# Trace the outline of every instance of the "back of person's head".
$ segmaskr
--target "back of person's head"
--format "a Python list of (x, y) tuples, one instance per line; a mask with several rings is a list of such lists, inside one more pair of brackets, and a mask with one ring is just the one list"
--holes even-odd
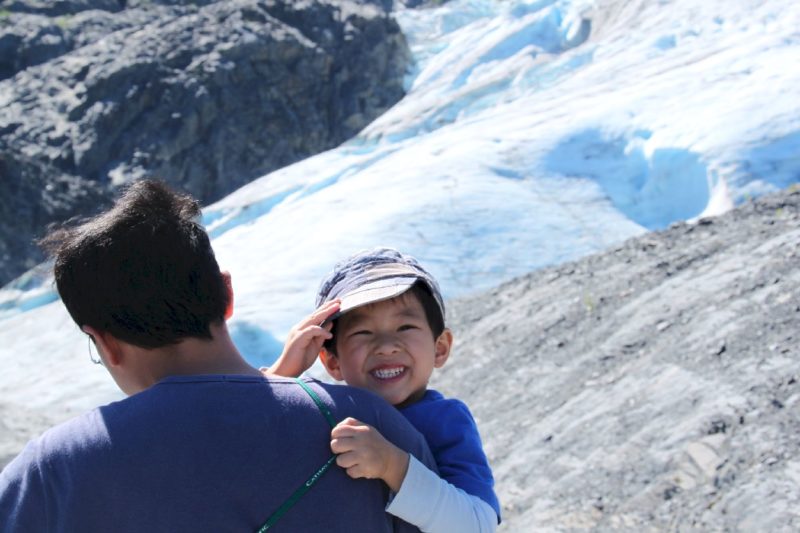
[(74, 321), (80, 326), (88, 325), (111, 334), (124, 341), (145, 348), (154, 348), (176, 343), (187, 337), (211, 338), (210, 324), (223, 320), (230, 296), (216, 260), (207, 234), (199, 223), (200, 205), (189, 196), (176, 193), (160, 182), (145, 179), (129, 186), (111, 209), (77, 226), (59, 229), (43, 239), (42, 244), (54, 258), (55, 280), (60, 297)]

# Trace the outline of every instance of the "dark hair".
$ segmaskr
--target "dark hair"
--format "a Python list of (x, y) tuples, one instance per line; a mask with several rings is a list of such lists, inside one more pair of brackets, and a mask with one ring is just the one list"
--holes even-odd
[[(427, 285), (421, 281), (417, 281), (405, 292), (399, 296), (410, 294), (417, 298), (423, 308), (427, 322), (433, 334), (433, 338), (437, 339), (445, 329), (444, 318), (436, 301)], [(336, 334), (339, 319), (338, 318), (333, 321), (332, 331), (333, 337), (325, 341), (324, 348), (334, 355), (337, 355), (336, 350)]]
[(187, 336), (211, 339), (210, 324), (223, 320), (229, 300), (228, 290), (215, 258), (207, 233), (199, 224), (200, 206), (192, 197), (176, 193), (158, 181), (144, 180), (130, 185), (111, 209), (77, 226), (58, 229), (43, 239), (41, 244), (55, 260), (54, 271), (58, 293), (74, 321), (80, 326), (88, 325), (111, 334), (124, 341), (145, 348), (154, 348), (176, 343)]

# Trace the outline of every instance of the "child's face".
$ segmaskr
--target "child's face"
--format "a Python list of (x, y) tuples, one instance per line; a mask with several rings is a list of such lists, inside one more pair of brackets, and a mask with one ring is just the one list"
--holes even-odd
[(395, 298), (357, 308), (341, 316), (337, 325), (336, 343), (337, 355), (323, 354), (323, 362), (334, 379), (346, 381), (349, 385), (370, 390), (394, 405), (401, 406), (415, 402), (424, 395), (428, 381), (434, 369), (442, 366), (448, 357), (452, 341), (452, 333), (447, 329), (435, 340), (423, 308), (416, 296), (408, 292)]

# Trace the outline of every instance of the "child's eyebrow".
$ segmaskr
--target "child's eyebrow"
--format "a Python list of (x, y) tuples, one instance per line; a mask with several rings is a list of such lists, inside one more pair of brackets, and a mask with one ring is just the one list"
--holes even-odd
[(363, 310), (359, 309), (354, 310), (350, 310), (347, 314), (342, 316), (342, 318), (346, 318), (345, 322), (348, 324), (356, 322), (362, 321), (368, 318), (369, 314)]
[(397, 315), (396, 316), (403, 318), (419, 318), (421, 314), (412, 308), (406, 308), (395, 314)]
[[(358, 325), (359, 323), (369, 319), (371, 315), (368, 309), (365, 309), (356, 309), (349, 312), (347, 316), (347, 325), (349, 326), (354, 324)], [(394, 317), (401, 318), (415, 318), (413, 319), (421, 318), (420, 313), (411, 307), (405, 307), (393, 314)]]

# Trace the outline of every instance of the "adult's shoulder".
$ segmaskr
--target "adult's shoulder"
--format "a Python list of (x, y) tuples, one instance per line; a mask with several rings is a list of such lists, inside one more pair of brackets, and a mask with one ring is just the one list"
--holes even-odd
[(12, 463), (18, 459), (26, 461), (48, 462), (63, 457), (94, 453), (98, 446), (103, 446), (108, 440), (108, 434), (99, 408), (96, 408), (50, 428), (37, 437), (28, 442), (22, 452)]
[(315, 379), (307, 378), (306, 381), (315, 384), (321, 389), (334, 401), (338, 402), (343, 405), (347, 405), (355, 407), (360, 406), (381, 410), (392, 406), (387, 402), (373, 392), (343, 384), (332, 384), (323, 382)]
[[(384, 400), (372, 392), (342, 384), (333, 384), (324, 382), (315, 378), (307, 377), (302, 377), (301, 380), (311, 388), (334, 412), (341, 409), (369, 413), (382, 412), (394, 408)], [(277, 376), (270, 376), (265, 378), (275, 393), (285, 401), (294, 402), (297, 398), (310, 400), (308, 394), (296, 383), (295, 378), (288, 378)]]
[[(371, 421), (392, 423), (406, 426), (404, 418), (395, 408), (379, 396), (370, 391), (346, 385), (330, 384), (314, 379), (306, 378), (307, 382), (313, 384), (331, 406), (335, 419), (341, 420), (347, 417), (352, 417), (374, 425)], [(416, 432), (413, 428), (409, 430)]]
[(59, 492), (57, 484), (70, 479), (74, 480), (76, 475), (81, 474), (81, 470), (73, 467), (77, 463), (89, 464), (97, 459), (97, 451), (108, 444), (108, 436), (104, 429), (99, 409), (95, 409), (51, 428), (39, 436), (29, 441), (23, 449), (0, 473), (0, 516), (12, 517), (12, 523), (30, 525), (29, 530), (35, 530), (40, 521), (47, 518), (43, 510), (47, 501)]
[(44, 472), (54, 470), (70, 469), (69, 465), (73, 463), (88, 462), (97, 458), (98, 453), (110, 446), (110, 439), (100, 409), (97, 408), (50, 428), (28, 442), (19, 455), (8, 464), (2, 472), (6, 477), (25, 476), (27, 471)]

